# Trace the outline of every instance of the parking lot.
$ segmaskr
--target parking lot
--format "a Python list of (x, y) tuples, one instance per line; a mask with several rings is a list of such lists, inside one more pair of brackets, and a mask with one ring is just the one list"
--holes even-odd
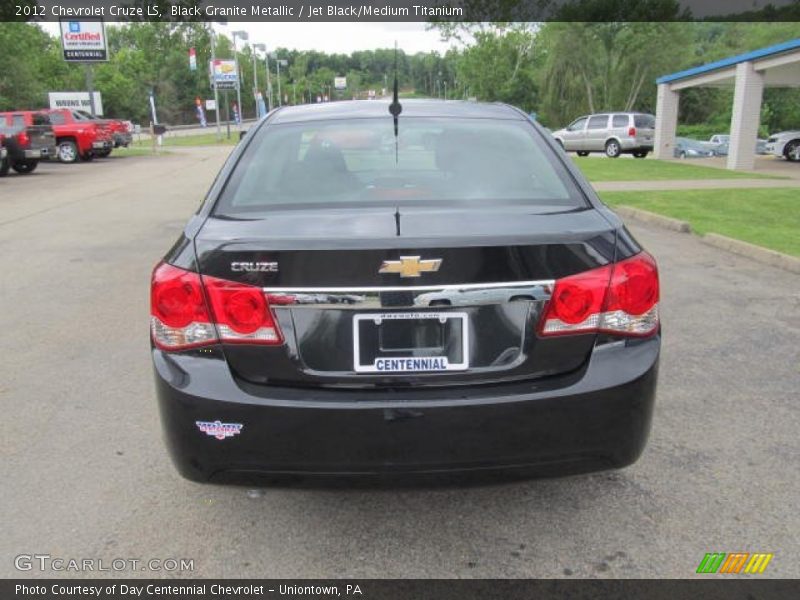
[[(351, 489), (302, 487), (254, 490), (189, 483), (175, 474), (162, 442), (151, 374), (148, 333), (149, 274), (153, 266), (174, 241), (217, 172), (229, 149), (197, 147), (158, 157), (113, 158), (75, 165), (42, 164), (34, 174), (0, 179), (0, 331), (0, 400), (5, 420), (0, 440), (3, 534), (0, 538), (0, 577), (32, 576), (14, 569), (14, 556), (39, 553), (67, 559), (194, 558), (194, 573), (124, 572), (125, 576), (274, 577), (692, 577), (705, 552), (774, 552), (765, 577), (800, 578), (800, 518), (795, 507), (800, 493), (800, 392), (800, 277), (713, 248), (688, 235), (632, 224), (631, 230), (659, 261), (662, 279), (663, 351), (658, 399), (650, 443), (641, 460), (625, 470), (584, 476), (464, 487)], [(93, 575), (49, 572), (44, 576)]]

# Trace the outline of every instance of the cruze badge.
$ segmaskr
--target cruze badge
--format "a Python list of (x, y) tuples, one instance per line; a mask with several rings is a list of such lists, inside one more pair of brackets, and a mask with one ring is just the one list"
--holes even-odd
[(218, 420), (211, 422), (197, 421), (196, 425), (200, 431), (219, 440), (223, 440), (229, 437), (232, 437), (239, 434), (243, 427), (243, 424), (233, 423), (223, 423)]
[(413, 278), (420, 277), (422, 272), (434, 272), (438, 271), (442, 263), (442, 259), (423, 259), (419, 256), (401, 256), (400, 260), (392, 261), (393, 260), (383, 261), (378, 273), (388, 273), (399, 274), (401, 278)]
[(235, 272), (278, 272), (278, 262), (247, 262), (243, 261), (241, 262), (231, 262), (231, 270)]

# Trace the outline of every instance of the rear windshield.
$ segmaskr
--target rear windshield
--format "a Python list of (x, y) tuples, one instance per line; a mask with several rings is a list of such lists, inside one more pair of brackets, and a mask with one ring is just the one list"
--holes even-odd
[(476, 203), (480, 205), (503, 203), (524, 203), (544, 212), (586, 207), (585, 202), (559, 160), (531, 125), (523, 121), (506, 120), (400, 117), (397, 143), (395, 139), (392, 118), (362, 119), (318, 121), (266, 126), (259, 129), (239, 160), (215, 208), (215, 214), (231, 216), (280, 208), (310, 208), (315, 205), (359, 206), (402, 205), (413, 203)]
[(634, 121), (635, 127), (640, 128), (649, 128), (651, 129), (655, 127), (655, 117), (651, 115), (643, 114), (635, 114), (634, 117)]

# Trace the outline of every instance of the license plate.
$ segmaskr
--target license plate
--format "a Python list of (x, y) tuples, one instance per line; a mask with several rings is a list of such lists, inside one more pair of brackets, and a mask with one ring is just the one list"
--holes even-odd
[(354, 371), (361, 373), (412, 373), (462, 371), (468, 369), (469, 333), (467, 312), (394, 312), (359, 314), (353, 316)]

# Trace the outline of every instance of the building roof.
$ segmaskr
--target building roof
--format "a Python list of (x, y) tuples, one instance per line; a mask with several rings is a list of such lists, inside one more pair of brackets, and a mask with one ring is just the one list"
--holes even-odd
[[(283, 107), (270, 115), (270, 122), (275, 124), (316, 120), (391, 117), (388, 108), (390, 100), (386, 99), (376, 100), (342, 101), (299, 105)], [(415, 99), (406, 99), (400, 98), (403, 109), (401, 117), (449, 117), (472, 118), (507, 119), (523, 120), (527, 118), (523, 113), (507, 105), (496, 103), (482, 103), (466, 101)]]
[(734, 56), (682, 71), (660, 77), (656, 81), (657, 84), (669, 83), (674, 81), (708, 73), (714, 71), (733, 66), (739, 63), (757, 60), (770, 56), (797, 49), (800, 49), (800, 38), (799, 38), (764, 48)]

